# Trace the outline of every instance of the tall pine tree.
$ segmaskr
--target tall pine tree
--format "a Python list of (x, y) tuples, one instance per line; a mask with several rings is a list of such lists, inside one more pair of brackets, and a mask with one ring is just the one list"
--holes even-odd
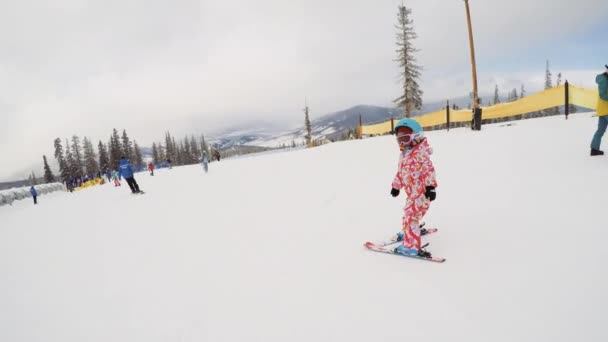
[(68, 177), (70, 178), (74, 178), (79, 176), (79, 175), (77, 171), (77, 165), (72, 154), (68, 140), (66, 138), (65, 145), (66, 146), (65, 155), (66, 164), (68, 171)]
[(55, 181), (55, 177), (52, 172), (48, 163), (46, 155), (43, 155), (44, 173), (44, 179), (45, 183), (51, 183)]
[(72, 138), (72, 144), (71, 149), (73, 157), (74, 163), (73, 167), (74, 169), (75, 176), (79, 177), (83, 175), (83, 171), (84, 165), (82, 148), (80, 142), (80, 140), (78, 136), (74, 135)]
[(546, 62), (545, 85), (544, 83), (544, 86), (545, 90), (552, 88), (552, 74), (549, 67), (550, 66), (549, 61), (548, 59)]
[(134, 163), (136, 164), (136, 168), (140, 169), (143, 165), (143, 160), (142, 156), (141, 151), (136, 141), (133, 142), (134, 148)]
[(306, 103), (304, 111), (305, 115), (305, 132), (306, 132), (305, 136), (306, 144), (308, 147), (312, 147), (312, 137), (311, 124), (309, 116), (309, 108)]
[(210, 159), (210, 154), (208, 145), (203, 134), (201, 134), (201, 153), (205, 152)]
[(107, 148), (100, 139), (98, 145), (99, 165), (101, 171), (105, 173), (106, 172), (110, 169), (110, 162), (108, 153)]
[(160, 161), (159, 155), (156, 143), (153, 143), (152, 147), (152, 151), (153, 163), (158, 164)]
[(135, 163), (135, 156), (133, 146), (126, 132), (126, 130), (123, 130), (122, 137), (122, 147), (121, 152), (122, 150), (122, 155), (126, 157), (131, 163)]
[(113, 170), (118, 170), (119, 165), (121, 156), (123, 155), (122, 150), (122, 146), (120, 142), (120, 138), (117, 130), (114, 128), (109, 142), (110, 146), (110, 163)]
[(56, 138), (54, 142), (55, 152), (54, 151), (54, 156), (57, 161), (59, 165), (60, 174), (63, 181), (66, 181), (69, 177), (69, 168), (67, 164), (65, 159), (63, 147), (60, 138)]
[(86, 136), (83, 140), (84, 150), (84, 159), (86, 174), (93, 177), (98, 173), (99, 169), (99, 165), (97, 161), (97, 156), (94, 150), (94, 148), (90, 140)]
[(501, 103), (500, 98), (498, 86), (496, 84), (494, 94), (494, 105)]
[(191, 152), (193, 156), (193, 162), (195, 163), (199, 162), (198, 161), (201, 157), (201, 152), (194, 136), (194, 134), (191, 138), (190, 146), (191, 148)]
[(398, 8), (398, 23), (396, 26), (397, 32), (396, 36), (397, 54), (396, 62), (398, 62), (400, 69), (400, 79), (402, 83), (402, 93), (394, 102), (398, 107), (403, 108), (405, 117), (410, 117), (412, 111), (421, 109), (422, 105), (422, 97), (423, 93), (418, 82), (421, 76), (421, 68), (418, 64), (414, 55), (417, 51), (412, 42), (418, 37), (413, 28), (413, 21), (410, 17), (411, 13), (411, 9), (409, 9), (402, 4)]
[(526, 93), (525, 92), (525, 88), (523, 84), (521, 85), (520, 94), (520, 98), (524, 98)]

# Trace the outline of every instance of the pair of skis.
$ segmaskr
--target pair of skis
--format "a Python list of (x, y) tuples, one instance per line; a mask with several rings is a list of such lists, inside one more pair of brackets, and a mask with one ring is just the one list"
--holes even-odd
[[(390, 254), (419, 259), (435, 262), (441, 263), (446, 261), (446, 258), (430, 257), (423, 257), (415, 255), (405, 254), (396, 252), (395, 248), (389, 246), (400, 242), (403, 240), (394, 235), (391, 239), (377, 243), (367, 242), (364, 245), (365, 248), (372, 251)], [(422, 224), (421, 229), (421, 236), (426, 236), (438, 232), (438, 229), (434, 228), (424, 229), (424, 224)]]

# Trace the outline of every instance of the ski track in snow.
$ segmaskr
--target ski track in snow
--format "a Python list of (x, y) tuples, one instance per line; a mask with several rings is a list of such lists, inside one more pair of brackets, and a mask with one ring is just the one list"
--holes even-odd
[(604, 309), (608, 304), (606, 206), (608, 158), (589, 158), (589, 143), (598, 121), (586, 114), (519, 121), (513, 126), (486, 125), (480, 133), (464, 129), (428, 133), (439, 183), (438, 196), (425, 219), (429, 227), (438, 227), (440, 232), (428, 237), (430, 251), (448, 261), (438, 264), (365, 251), (364, 241), (384, 240), (399, 229), (404, 199), (388, 195), (397, 164), (398, 149), (392, 136), (331, 144), (316, 148), (211, 163), (208, 175), (197, 165), (135, 175), (145, 195), (131, 196), (125, 181), (120, 189), (107, 185), (75, 193), (57, 193), (41, 196), (35, 208), (30, 200), (16, 201), (12, 207), (0, 207), (0, 341), (387, 341), (608, 341)]

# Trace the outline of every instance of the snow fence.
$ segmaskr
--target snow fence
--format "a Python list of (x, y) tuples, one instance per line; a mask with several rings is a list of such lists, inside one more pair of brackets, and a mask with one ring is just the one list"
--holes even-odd
[[(11, 205), (16, 200), (20, 200), (32, 197), (31, 196), (30, 187), (24, 187), (20, 188), (17, 188), (5, 190), (0, 191), (0, 207), (6, 205)], [(50, 183), (48, 184), (36, 185), (35, 188), (39, 196), (53, 192), (65, 190), (65, 186), (61, 183)]]
[[(569, 104), (591, 109), (596, 109), (598, 94), (598, 89), (588, 89), (575, 86), (571, 84), (564, 84), (527, 96), (515, 101), (496, 104), (492, 106), (483, 107), (482, 119), (497, 119), (516, 116), (544, 110)], [(453, 110), (442, 109), (435, 112), (429, 113), (417, 116), (413, 118), (425, 128), (439, 127), (448, 123), (462, 123), (471, 122), (472, 118), (472, 113), (471, 109)], [(388, 133), (392, 131), (397, 119), (375, 124), (359, 126), (359, 136), (364, 135), (379, 135)]]

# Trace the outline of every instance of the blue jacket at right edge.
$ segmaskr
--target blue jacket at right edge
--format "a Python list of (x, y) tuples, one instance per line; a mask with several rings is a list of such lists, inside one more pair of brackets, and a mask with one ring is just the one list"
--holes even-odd
[(120, 177), (128, 178), (132, 178), (133, 176), (133, 171), (132, 167), (129, 162), (125, 159), (121, 159), (120, 164), (118, 170), (118, 176), (120, 180), (122, 178)]

